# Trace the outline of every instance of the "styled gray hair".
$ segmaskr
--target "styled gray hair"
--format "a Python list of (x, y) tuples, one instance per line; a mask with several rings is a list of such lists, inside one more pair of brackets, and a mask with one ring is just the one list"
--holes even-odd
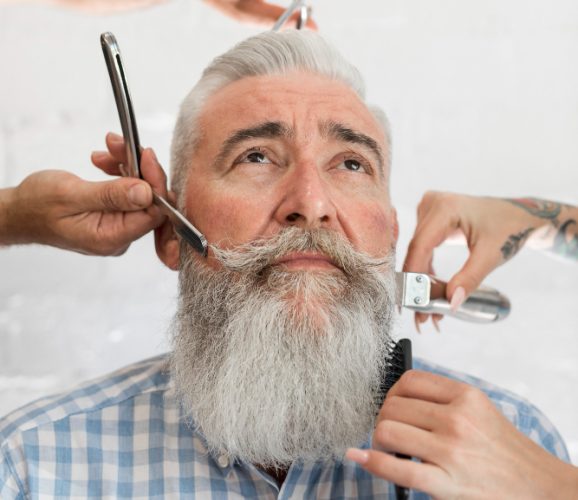
[[(238, 80), (252, 76), (281, 75), (296, 71), (308, 72), (342, 82), (348, 86), (365, 102), (365, 87), (360, 72), (351, 64), (331, 45), (315, 32), (304, 30), (288, 30), (283, 32), (268, 31), (244, 40), (222, 55), (215, 58), (204, 71), (199, 81), (182, 102), (173, 135), (171, 150), (171, 188), (178, 196), (179, 206), (184, 205), (183, 197), (192, 154), (201, 134), (197, 121), (202, 109), (208, 98), (222, 88)], [(388, 158), (391, 145), (388, 121), (384, 112), (375, 106), (367, 106), (383, 128), (388, 144)]]

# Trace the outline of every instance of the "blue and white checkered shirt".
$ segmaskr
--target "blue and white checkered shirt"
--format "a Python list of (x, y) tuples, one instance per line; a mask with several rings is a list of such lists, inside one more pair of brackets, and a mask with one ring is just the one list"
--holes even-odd
[[(344, 499), (395, 498), (392, 484), (374, 477), (352, 462), (291, 466), (281, 487), (269, 476), (251, 464), (231, 462), (226, 455), (211, 456), (202, 437), (188, 426), (180, 410), (168, 372), (166, 355), (129, 366), (68, 393), (42, 399), (14, 412), (0, 421), (0, 499), (49, 498), (187, 498), (236, 499), (241, 498)], [(506, 416), (524, 433), (558, 457), (568, 460), (567, 451), (559, 435), (550, 422), (535, 408), (516, 396), (476, 379), (444, 370), (417, 359), (413, 367), (465, 381), (484, 390)], [(413, 492), (413, 498), (428, 498), (424, 494)]]

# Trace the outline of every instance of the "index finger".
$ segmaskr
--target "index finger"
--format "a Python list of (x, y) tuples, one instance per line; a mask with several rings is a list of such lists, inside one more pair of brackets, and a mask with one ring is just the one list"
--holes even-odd
[(144, 180), (150, 184), (154, 192), (165, 198), (167, 197), (167, 177), (154, 152), (151, 148), (147, 148), (143, 152), (141, 159), (141, 172)]
[(354, 461), (359, 464), (367, 471), (381, 478), (401, 486), (426, 492), (432, 493), (439, 489), (439, 484), (444, 480), (444, 471), (436, 465), (427, 463), (422, 463), (399, 458), (392, 455), (375, 450), (359, 450), (350, 448), (347, 452), (345, 458)]
[[(105, 141), (108, 151), (94, 151), (91, 155), (92, 163), (109, 175), (121, 176), (122, 174), (120, 167), (121, 164), (127, 164), (127, 159), (125, 147), (124, 138), (121, 136), (112, 132), (106, 133)], [(143, 151), (142, 146), (139, 150)]]
[(410, 370), (404, 374), (396, 384), (389, 391), (387, 397), (397, 396), (417, 399), (434, 403), (447, 404), (451, 402), (462, 393), (467, 386), (467, 384), (453, 380), (443, 376), (428, 372), (417, 370)]
[(403, 267), (403, 271), (418, 272), (428, 272), (434, 249), (442, 243), (453, 233), (459, 228), (459, 220), (446, 213), (440, 211), (426, 217), (419, 223), (409, 244), (407, 253)]
[(112, 132), (108, 132), (106, 136), (105, 141), (107, 147), (112, 157), (117, 161), (125, 164), (127, 163), (127, 159), (124, 141), (124, 138), (121, 136)]

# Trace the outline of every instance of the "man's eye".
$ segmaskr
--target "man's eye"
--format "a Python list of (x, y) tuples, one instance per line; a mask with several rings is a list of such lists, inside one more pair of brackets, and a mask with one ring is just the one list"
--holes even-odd
[(346, 159), (339, 164), (338, 168), (339, 168), (355, 172), (363, 172), (367, 173), (368, 170), (365, 165), (361, 162), (357, 160), (353, 159)]
[(258, 151), (252, 151), (242, 156), (241, 162), (250, 163), (262, 163), (264, 164), (268, 163), (272, 163), (270, 159), (262, 152)]

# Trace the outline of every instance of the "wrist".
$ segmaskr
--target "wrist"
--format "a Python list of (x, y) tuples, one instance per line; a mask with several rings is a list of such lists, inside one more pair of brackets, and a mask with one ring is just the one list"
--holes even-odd
[(6, 188), (4, 189), (0, 189), (0, 246), (22, 243), (26, 243), (24, 236), (21, 233), (21, 226), (18, 222), (17, 217), (18, 212), (17, 205), (17, 188)]

